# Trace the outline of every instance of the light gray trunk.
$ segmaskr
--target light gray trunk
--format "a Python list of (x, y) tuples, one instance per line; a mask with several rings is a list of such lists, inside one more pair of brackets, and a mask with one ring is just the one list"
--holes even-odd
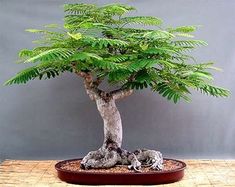
[(91, 73), (81, 72), (77, 71), (75, 67), (75, 72), (80, 76), (84, 78), (84, 83), (88, 96), (89, 94), (90, 99), (96, 101), (97, 107), (104, 122), (104, 140), (103, 144), (101, 148), (95, 151), (91, 151), (82, 159), (81, 164), (81, 168), (85, 169), (96, 168), (109, 168), (114, 166), (117, 164), (121, 164), (125, 165), (130, 164), (128, 167), (129, 169), (133, 169), (139, 173), (142, 164), (151, 164), (151, 168), (159, 170), (163, 168), (163, 159), (161, 153), (157, 151), (153, 150), (149, 150), (141, 149), (137, 150), (132, 153), (128, 151), (121, 148), (122, 140), (122, 126), (120, 114), (115, 104), (115, 100), (123, 98), (128, 96), (132, 94), (133, 90), (123, 88), (107, 93), (97, 88), (101, 81), (98, 78), (94, 81)]
[(81, 166), (83, 169), (96, 168), (109, 168), (115, 166), (116, 164), (127, 165), (129, 169), (133, 169), (137, 172), (140, 172), (141, 164), (148, 164), (151, 168), (155, 170), (159, 170), (163, 168), (163, 160), (162, 156), (160, 152), (154, 150), (140, 149), (133, 152), (132, 153), (128, 151), (121, 148), (122, 140), (122, 128), (121, 117), (115, 103), (115, 99), (109, 98), (106, 100), (97, 96), (95, 99), (97, 106), (99, 112), (104, 122), (104, 141), (102, 147), (96, 151), (91, 151), (83, 158), (81, 162)]
[(103, 148), (116, 147), (121, 147), (122, 141), (122, 126), (121, 117), (119, 112), (116, 106), (114, 98), (108, 101), (102, 100), (104, 99), (98, 98), (100, 99), (96, 99), (96, 102), (98, 110), (99, 111), (104, 123), (104, 137)]

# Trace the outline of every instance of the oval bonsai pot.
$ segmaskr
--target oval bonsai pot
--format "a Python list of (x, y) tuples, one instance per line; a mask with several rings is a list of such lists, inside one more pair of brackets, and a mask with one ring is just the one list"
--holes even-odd
[(127, 172), (123, 173), (99, 172), (76, 171), (67, 170), (62, 168), (62, 166), (66, 163), (81, 160), (81, 158), (77, 159), (74, 159), (61, 161), (56, 164), (55, 167), (57, 171), (58, 175), (59, 178), (63, 181), (74, 184), (98, 185), (143, 185), (164, 184), (176, 182), (182, 179), (184, 175), (184, 171), (186, 167), (185, 163), (181, 161), (173, 159), (164, 158), (164, 160), (172, 160), (177, 162), (181, 164), (181, 167), (176, 169), (164, 171), (143, 172), (139, 173), (131, 172), (127, 173)]

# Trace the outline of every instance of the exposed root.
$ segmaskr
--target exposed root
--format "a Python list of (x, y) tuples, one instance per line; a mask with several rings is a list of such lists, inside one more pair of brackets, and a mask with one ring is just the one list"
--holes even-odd
[(112, 167), (116, 165), (128, 165), (128, 168), (131, 169), (135, 170), (137, 172), (141, 172), (141, 166), (146, 167), (146, 166), (150, 166), (152, 170), (162, 170), (163, 168), (163, 159), (162, 155), (159, 151), (143, 149), (139, 149), (133, 152), (132, 153), (120, 148), (105, 148), (103, 147), (98, 150), (89, 152), (83, 159), (81, 162), (81, 166), (83, 169), (100, 168), (108, 168)]
[(99, 149), (99, 150), (90, 152), (83, 158), (81, 162), (81, 166), (83, 169), (100, 168), (109, 168), (115, 166), (118, 160), (117, 156), (117, 152), (112, 150), (112, 151), (105, 150)]
[(137, 172), (141, 172), (140, 168), (141, 170), (141, 162), (139, 161), (134, 153), (132, 153), (132, 154), (128, 156), (128, 161), (130, 161), (130, 165), (128, 167), (129, 169), (133, 169)]
[(150, 169), (157, 170), (162, 170), (163, 168), (163, 159), (162, 155), (159, 151), (143, 149), (138, 149), (140, 150), (136, 150), (134, 153), (139, 161), (143, 164), (148, 165), (152, 168)]

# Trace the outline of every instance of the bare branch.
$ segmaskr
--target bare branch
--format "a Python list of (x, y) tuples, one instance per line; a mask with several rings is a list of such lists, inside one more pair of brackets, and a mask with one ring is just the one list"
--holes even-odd
[(133, 89), (126, 89), (120, 88), (120, 89), (112, 91), (111, 93), (110, 91), (110, 96), (111, 94), (112, 98), (116, 100), (117, 99), (121, 99), (131, 95), (133, 93)]
[(97, 80), (93, 80), (92, 74), (89, 72), (88, 72), (77, 71), (73, 65), (76, 74), (81, 77), (84, 78), (84, 83), (86, 90), (86, 91), (89, 96), (91, 100), (95, 100), (101, 98), (105, 100), (105, 101), (109, 101), (111, 98), (117, 100), (115, 99), (120, 99), (128, 96), (132, 94), (134, 90), (130, 89), (125, 89), (121, 88), (110, 92), (110, 93), (105, 92), (99, 89), (98, 88), (98, 87), (103, 80), (102, 76), (95, 79)]
[(87, 93), (91, 100), (95, 100), (99, 98), (99, 89), (95, 86), (94, 86), (92, 81), (91, 83), (89, 79), (91, 78), (85, 78), (84, 81), (84, 85)]
[(84, 84), (86, 91), (86, 92), (90, 98), (91, 100), (95, 100), (99, 98), (100, 98), (100, 92), (103, 92), (97, 88), (100, 83), (98, 79), (97, 79), (94, 83), (93, 78), (90, 72), (86, 72), (78, 71), (74, 68), (76, 74), (84, 79)]

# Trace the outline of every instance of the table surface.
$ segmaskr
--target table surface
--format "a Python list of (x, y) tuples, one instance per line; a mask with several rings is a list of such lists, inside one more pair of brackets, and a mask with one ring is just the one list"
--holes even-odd
[[(59, 180), (57, 177), (57, 174), (54, 168), (55, 163), (59, 161), (51, 160), (6, 160), (0, 164), (0, 187), (26, 187), (30, 186), (43, 187), (56, 187), (79, 186), (86, 186), (84, 185), (76, 185), (68, 184)], [(224, 187), (235, 187), (235, 160), (182, 160), (187, 163), (187, 168), (183, 180), (172, 184), (156, 185), (159, 187), (184, 187)], [(122, 185), (127, 187), (129, 185)]]

